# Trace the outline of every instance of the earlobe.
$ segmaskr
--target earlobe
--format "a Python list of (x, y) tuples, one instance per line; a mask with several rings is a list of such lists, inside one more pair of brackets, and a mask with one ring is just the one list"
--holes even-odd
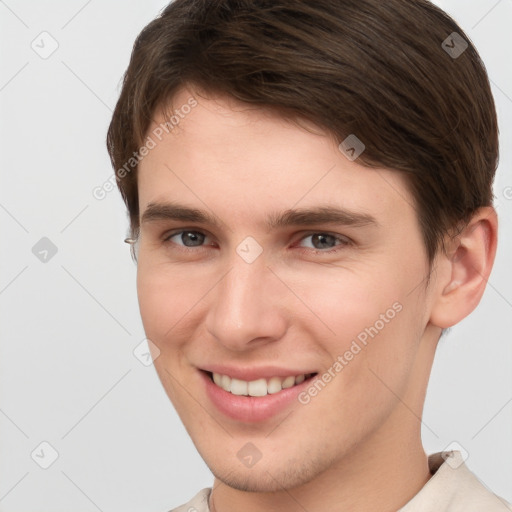
[(484, 292), (495, 258), (497, 242), (497, 216), (493, 207), (482, 207), (475, 213), (468, 224), (456, 238), (449, 242), (450, 246), (446, 253), (439, 255), (442, 265), (442, 270), (439, 274), (440, 279), (432, 307), (430, 322), (443, 329), (453, 326), (471, 313), (479, 303)]

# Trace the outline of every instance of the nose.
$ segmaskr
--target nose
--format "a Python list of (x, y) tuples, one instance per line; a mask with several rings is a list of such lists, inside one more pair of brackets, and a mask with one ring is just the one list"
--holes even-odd
[(287, 322), (285, 302), (286, 298), (286, 287), (266, 265), (264, 258), (260, 256), (255, 262), (247, 263), (235, 253), (231, 259), (224, 275), (210, 294), (210, 307), (205, 319), (206, 328), (219, 344), (232, 351), (244, 351), (253, 349), (282, 338), (286, 330)]

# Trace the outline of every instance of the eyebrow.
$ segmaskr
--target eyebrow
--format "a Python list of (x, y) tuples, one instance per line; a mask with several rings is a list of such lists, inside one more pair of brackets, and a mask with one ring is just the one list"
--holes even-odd
[[(377, 220), (371, 215), (333, 206), (319, 206), (304, 208), (292, 209), (270, 214), (265, 221), (265, 226), (269, 230), (291, 226), (303, 226), (323, 224), (335, 224), (359, 227), (371, 225), (378, 226)], [(150, 202), (141, 217), (141, 224), (164, 220), (172, 220), (210, 225), (219, 228), (221, 223), (216, 216), (207, 211), (194, 208), (175, 202)]]

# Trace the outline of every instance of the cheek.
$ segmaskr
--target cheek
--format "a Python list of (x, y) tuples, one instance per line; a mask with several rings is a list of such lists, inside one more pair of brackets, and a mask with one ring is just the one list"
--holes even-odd
[(168, 339), (180, 339), (176, 334), (180, 332), (187, 314), (205, 293), (204, 286), (200, 286), (201, 280), (177, 269), (172, 270), (168, 267), (163, 266), (159, 268), (145, 263), (143, 259), (139, 259), (137, 274), (137, 290), (139, 306), (143, 324), (147, 337), (155, 342), (162, 351), (170, 349)]
[(293, 285), (293, 289), (309, 309), (317, 314), (318, 320), (315, 329), (319, 334), (323, 324), (329, 328), (330, 333), (324, 329), (326, 335), (324, 339), (332, 339), (334, 344), (340, 344), (340, 349), (344, 348), (345, 343), (358, 338), (362, 343), (372, 335), (387, 330), (388, 326), (398, 317), (403, 297), (402, 287), (399, 281), (387, 271), (367, 267), (355, 270), (339, 269), (332, 269), (332, 272), (319, 271), (308, 275), (306, 279)]
[[(314, 288), (304, 285), (298, 293), (323, 322), (315, 321), (313, 336), (316, 343), (320, 344), (328, 355), (324, 365), (343, 377), (337, 381), (357, 396), (367, 395), (378, 396), (389, 394), (379, 377), (393, 389), (402, 388), (409, 376), (417, 352), (423, 326), (419, 320), (424, 316), (425, 303), (421, 287), (414, 288), (412, 276), (420, 276), (423, 270), (418, 263), (405, 263), (387, 268), (367, 268), (360, 272), (340, 272), (336, 277), (318, 274), (311, 282), (315, 283)], [(333, 366), (341, 356), (341, 365)], [(324, 326), (330, 327), (328, 332)]]

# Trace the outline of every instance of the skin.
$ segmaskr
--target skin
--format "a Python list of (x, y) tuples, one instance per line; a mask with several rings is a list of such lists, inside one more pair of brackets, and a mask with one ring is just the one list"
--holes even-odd
[[(199, 452), (216, 478), (210, 504), (217, 512), (322, 510), (395, 511), (417, 494), (431, 476), (421, 441), (421, 417), (429, 375), (441, 330), (465, 318), (479, 302), (492, 267), (496, 246), (497, 216), (492, 208), (481, 208), (461, 235), (447, 244), (447, 252), (438, 254), (427, 286), (429, 267), (413, 201), (400, 172), (384, 169), (368, 169), (346, 158), (326, 132), (307, 130), (269, 112), (227, 97), (202, 95), (185, 87), (172, 98), (176, 109), (194, 95), (199, 104), (145, 156), (138, 169), (139, 202), (141, 215), (151, 202), (176, 201), (214, 213), (222, 223), (221, 230), (208, 225), (165, 220), (141, 223), (137, 281), (140, 309), (146, 335), (160, 351), (154, 363), (162, 384)], [(398, 301), (403, 309), (306, 405), (299, 403), (267, 420), (253, 425), (223, 417), (206, 396), (197, 369), (210, 363), (260, 366), (270, 364), (322, 372), (328, 370), (353, 340)], [(262, 223), (270, 212), (328, 204), (375, 216), (378, 226), (315, 225), (267, 230)], [(264, 249), (261, 255), (250, 265), (236, 253), (236, 247), (249, 235)], [(261, 459), (250, 469), (241, 463), (236, 453), (249, 441), (261, 452)], [(206, 234), (203, 245), (195, 246), (178, 234), (165, 243), (162, 238), (180, 228)], [(329, 239), (323, 249), (312, 235), (320, 233), (336, 234), (352, 240), (347, 246)], [(148, 134), (165, 119), (157, 112)]]

